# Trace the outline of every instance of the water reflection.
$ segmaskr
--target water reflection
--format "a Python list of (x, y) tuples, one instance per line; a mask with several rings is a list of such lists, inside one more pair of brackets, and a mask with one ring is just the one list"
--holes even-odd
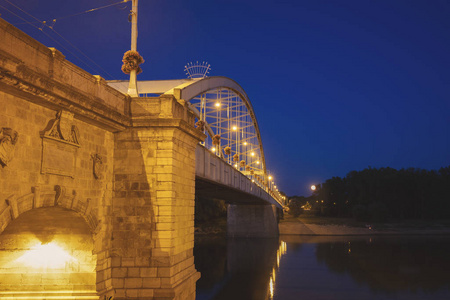
[(389, 293), (408, 291), (414, 292), (420, 290), (432, 292), (448, 286), (450, 282), (450, 273), (441, 266), (450, 266), (450, 243), (440, 238), (421, 237), (397, 238), (399, 237), (381, 238), (374, 237), (361, 240), (341, 241), (317, 244), (316, 253), (317, 260), (326, 264), (330, 271), (340, 274), (347, 273), (359, 284), (367, 284), (373, 291)]
[(197, 283), (197, 300), (243, 299), (249, 300), (330, 299), (409, 299), (450, 299), (450, 274), (446, 271), (450, 266), (450, 237), (308, 237), (284, 236), (279, 240), (270, 240), (258, 239), (254, 240), (238, 239), (233, 240), (205, 238), (197, 239), (194, 253), (196, 268), (202, 273), (202, 277)]
[(276, 239), (213, 239), (204, 238), (196, 240), (196, 247), (194, 250), (196, 268), (201, 271), (202, 277), (197, 284), (197, 300), (204, 299), (213, 299), (217, 300), (226, 299), (245, 299), (252, 300), (273, 299), (276, 274), (281, 257), (286, 251), (286, 243), (280, 241)]

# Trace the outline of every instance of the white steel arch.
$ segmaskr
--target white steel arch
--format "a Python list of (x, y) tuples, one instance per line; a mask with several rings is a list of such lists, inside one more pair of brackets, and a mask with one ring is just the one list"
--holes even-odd
[[(247, 95), (241, 86), (231, 79), (217, 76), (219, 77), (209, 77), (183, 83), (163, 93), (172, 95), (178, 100), (184, 100), (188, 102), (192, 111), (196, 114), (197, 119), (205, 122), (205, 132), (209, 136), (203, 145), (225, 159), (236, 168), (260, 185), (265, 186), (269, 183), (260, 131), (254, 111)], [(220, 135), (220, 144), (214, 144), (214, 135)]]
[[(242, 87), (232, 79), (220, 76), (199, 78), (170, 80), (138, 81), (138, 89), (141, 96), (158, 96), (163, 94), (172, 95), (178, 100), (185, 100), (198, 119), (206, 122), (204, 131), (208, 136), (204, 146), (227, 161), (275, 197), (281, 197), (273, 185), (272, 179), (267, 172), (263, 147), (259, 128), (255, 114), (249, 98)], [(108, 81), (109, 85), (126, 94), (123, 90), (123, 81)], [(220, 145), (214, 144), (213, 140), (215, 135), (220, 135)], [(237, 153), (238, 159), (234, 159)]]

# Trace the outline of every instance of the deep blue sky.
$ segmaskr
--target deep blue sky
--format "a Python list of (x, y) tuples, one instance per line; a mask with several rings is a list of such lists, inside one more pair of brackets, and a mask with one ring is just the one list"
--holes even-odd
[[(213, 66), (210, 75), (227, 76), (237, 81), (249, 95), (260, 126), (268, 169), (273, 173), (279, 187), (289, 195), (310, 195), (309, 186), (335, 176), (344, 176), (350, 171), (372, 167), (415, 168), (435, 169), (450, 165), (450, 0), (307, 0), (259, 0), (140, 0), (138, 50), (146, 60), (140, 80), (185, 78), (184, 65), (192, 61), (207, 61)], [(108, 73), (94, 66), (94, 71), (73, 57), (69, 51), (88, 61), (47, 27), (43, 30), (61, 43), (67, 50), (33, 27), (7, 12), (3, 6), (29, 20), (33, 19), (13, 7), (4, 0), (0, 0), (0, 12), (2, 17), (46, 45), (58, 48), (71, 61), (94, 74), (99, 74), (108, 79), (127, 79), (120, 69), (123, 53), (130, 48), (130, 24), (126, 19), (132, 3), (56, 21), (54, 29)], [(72, 1), (50, 0), (8, 0), (40, 20), (58, 18), (116, 2), (112, 0), (82, 0)]]

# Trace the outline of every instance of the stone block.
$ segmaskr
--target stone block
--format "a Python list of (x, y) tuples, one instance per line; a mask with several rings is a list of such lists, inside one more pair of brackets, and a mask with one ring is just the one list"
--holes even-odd
[(112, 287), (115, 289), (119, 288), (123, 288), (124, 286), (124, 282), (126, 281), (122, 278), (112, 278)]
[(121, 268), (115, 267), (113, 267), (111, 273), (112, 271), (111, 277), (114, 278), (124, 278), (128, 276), (128, 268), (124, 267), (119, 267)]
[(137, 288), (141, 288), (143, 285), (143, 279), (141, 278), (125, 278), (125, 288), (130, 289)]
[(161, 278), (143, 278), (143, 287), (146, 288), (160, 288), (161, 286)]
[(156, 277), (157, 275), (157, 268), (153, 267), (141, 267), (139, 273), (140, 271), (139, 276), (143, 278), (150, 277)]
[(128, 268), (128, 272), (127, 276), (130, 277), (140, 277), (140, 269), (137, 267), (133, 267), (135, 268)]

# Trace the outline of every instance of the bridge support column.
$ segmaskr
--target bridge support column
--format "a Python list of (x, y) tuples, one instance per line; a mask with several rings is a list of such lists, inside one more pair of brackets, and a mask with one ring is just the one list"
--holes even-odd
[(178, 102), (172, 97), (163, 97), (156, 98), (136, 98), (132, 100), (131, 107), (134, 126), (115, 135), (114, 171), (114, 193), (109, 214), (111, 230), (110, 250), (106, 252), (106, 264), (102, 283), (99, 287), (101, 299), (113, 296), (114, 300), (125, 299), (195, 299), (195, 285), (200, 276), (194, 265), (193, 249), (194, 245), (195, 147), (204, 135), (193, 127), (194, 118), (187, 110), (182, 101)]
[(271, 238), (278, 237), (279, 233), (278, 229), (277, 208), (273, 205), (247, 205), (229, 204), (227, 210), (227, 235), (230, 237), (248, 237)]

